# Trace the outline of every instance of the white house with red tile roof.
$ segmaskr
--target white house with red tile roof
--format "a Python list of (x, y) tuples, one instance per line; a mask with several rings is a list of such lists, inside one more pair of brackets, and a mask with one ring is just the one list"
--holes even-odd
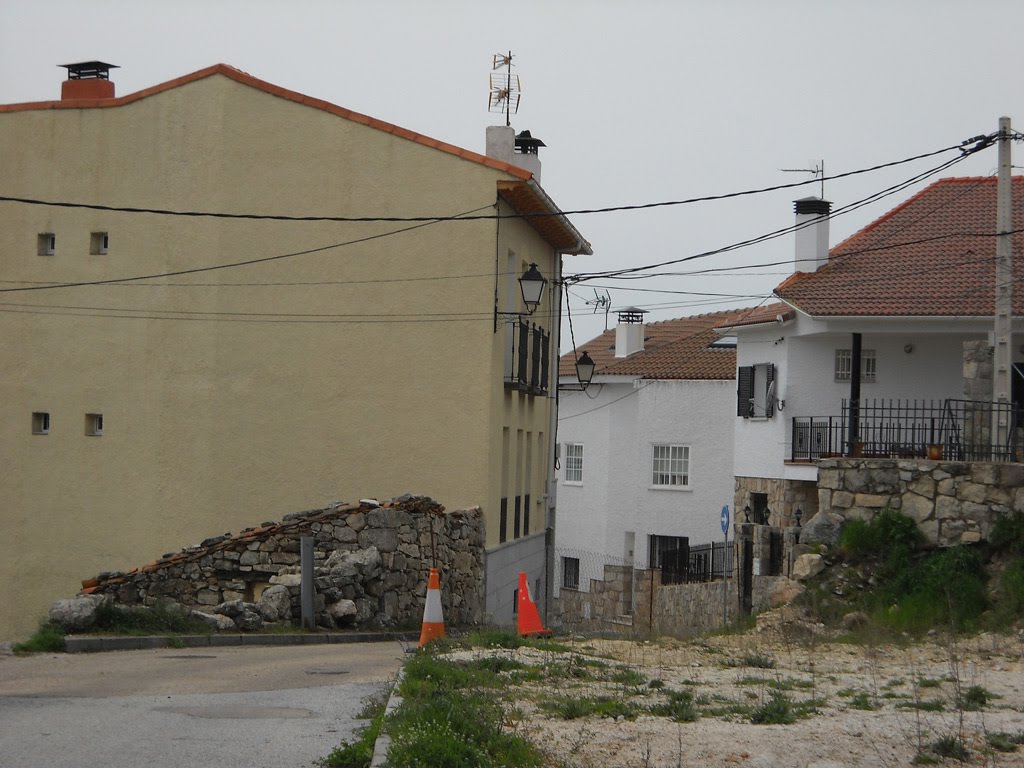
[[(973, 438), (964, 408), (965, 388), (973, 401), (991, 401), (991, 335), (995, 326), (996, 178), (949, 178), (936, 182), (829, 251), (827, 202), (813, 198), (797, 201), (796, 272), (774, 290), (786, 311), (763, 314), (727, 331), (737, 338), (738, 381), (735, 426), (736, 507), (750, 506), (755, 518), (770, 512), (773, 524), (791, 524), (799, 508), (805, 520), (817, 510), (817, 458), (859, 451), (866, 455), (921, 456), (929, 445), (941, 445), (946, 458), (985, 458), (993, 449)], [(1013, 230), (1024, 229), (1024, 177), (1013, 179)], [(1024, 234), (1013, 238), (1015, 284), (1024, 274), (1021, 253)], [(1015, 331), (1024, 312), (1024, 296), (1017, 292), (1013, 305)], [(996, 448), (1003, 458), (1017, 455), (1012, 442)], [(1023, 399), (1022, 377), (1014, 375), (1015, 401)], [(1014, 369), (1024, 358), (1024, 347), (1013, 346)], [(1007, 405), (1002, 417), (1012, 421), (1015, 410)], [(985, 410), (984, 421), (992, 421), (991, 410)], [(859, 349), (860, 366), (853, 365)]]
[(677, 549), (683, 536), (691, 546), (724, 541), (719, 519), (722, 506), (733, 502), (731, 421), (735, 400), (735, 349), (731, 340), (721, 338), (714, 329), (744, 320), (751, 310), (737, 310), (644, 324), (640, 311), (624, 310), (617, 327), (580, 346), (576, 352), (589, 354), (597, 368), (592, 382), (584, 392), (579, 390), (573, 353), (561, 357), (558, 432), (559, 451), (556, 539), (556, 588), (589, 589), (590, 580), (603, 578), (605, 565), (660, 566), (663, 553)]

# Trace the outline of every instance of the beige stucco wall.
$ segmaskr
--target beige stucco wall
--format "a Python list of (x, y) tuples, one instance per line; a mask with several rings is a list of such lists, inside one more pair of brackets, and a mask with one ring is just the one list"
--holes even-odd
[[(335, 500), (415, 492), (432, 496), (450, 508), (482, 506), (490, 545), (495, 544), (502, 427), (547, 434), (548, 401), (503, 391), (501, 335), (492, 332), (497, 255), (511, 250), (552, 275), (554, 254), (527, 223), (483, 221), (426, 225), (404, 233), (261, 264), (134, 283), (4, 294), (0, 315), (0, 542), (0, 639), (30, 632), (51, 600), (74, 592), (80, 580), (103, 570), (129, 568), (202, 538)], [(175, 209), (334, 215), (428, 215), (493, 210), (500, 171), (265, 93), (217, 75), (121, 107), (83, 110), (43, 110), (0, 114), (0, 159), (7, 195)], [(0, 205), (0, 288), (31, 281), (76, 282), (183, 270), (321, 248), (410, 227), (408, 223), (320, 223), (182, 218), (5, 204)], [(37, 256), (35, 239), (40, 232), (56, 232), (56, 255)], [(89, 234), (110, 232), (109, 254), (89, 255)], [(31, 435), (31, 412), (51, 413), (50, 435)], [(104, 436), (85, 436), (85, 413), (104, 414)], [(539, 498), (545, 464), (534, 449), (532, 474)]]

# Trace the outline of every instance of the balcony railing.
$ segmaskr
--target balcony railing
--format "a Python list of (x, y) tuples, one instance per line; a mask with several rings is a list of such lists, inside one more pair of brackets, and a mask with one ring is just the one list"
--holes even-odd
[(531, 394), (544, 394), (548, 392), (550, 342), (550, 334), (538, 325), (528, 323), (520, 318), (505, 321), (505, 369), (504, 380), (506, 388), (514, 389)]
[[(936, 401), (867, 400), (853, 403), (843, 400), (840, 416), (793, 417), (791, 458), (795, 461), (815, 460), (832, 456), (851, 456), (913, 458), (938, 458), (961, 461), (1017, 461), (1019, 440), (1018, 429), (1020, 422), (1018, 409), (1012, 404), (949, 399)], [(1007, 440), (996, 445), (994, 427), (997, 423), (1006, 425)]]

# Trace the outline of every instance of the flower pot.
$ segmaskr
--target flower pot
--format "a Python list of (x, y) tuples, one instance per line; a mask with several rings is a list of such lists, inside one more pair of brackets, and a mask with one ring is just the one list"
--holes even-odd
[(943, 459), (943, 446), (940, 444), (930, 444), (927, 448), (927, 455), (928, 459), (937, 461)]

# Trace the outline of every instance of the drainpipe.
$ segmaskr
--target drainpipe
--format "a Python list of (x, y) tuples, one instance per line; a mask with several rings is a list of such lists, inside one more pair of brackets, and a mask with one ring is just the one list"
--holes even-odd
[(862, 338), (861, 333), (852, 333), (852, 339), (850, 385), (848, 439), (849, 437), (848, 455), (854, 455), (854, 446), (859, 440), (859, 419), (861, 374)]

